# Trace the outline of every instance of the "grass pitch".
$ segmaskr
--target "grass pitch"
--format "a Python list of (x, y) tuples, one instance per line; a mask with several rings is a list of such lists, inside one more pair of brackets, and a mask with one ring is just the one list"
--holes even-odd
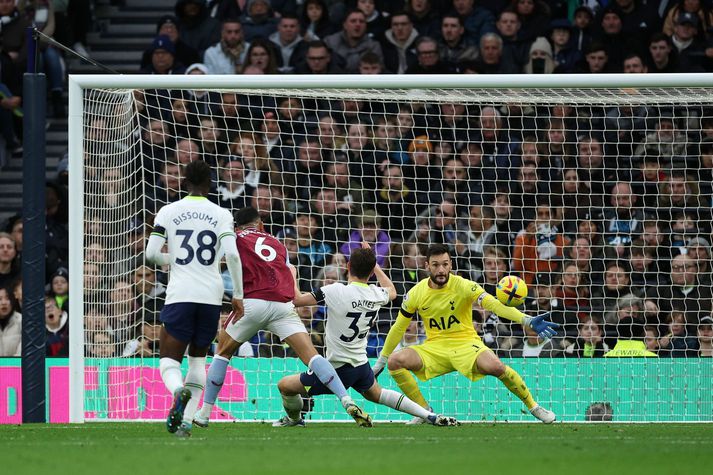
[(574, 425), (570, 424), (470, 424), (452, 428), (379, 424), (372, 429), (361, 429), (351, 424), (310, 424), (305, 428), (273, 428), (268, 424), (214, 424), (207, 429), (195, 428), (191, 439), (178, 439), (167, 433), (162, 423), (89, 423), (82, 425), (44, 425), (0, 426), (0, 446), (3, 453), (0, 472), (10, 474), (94, 475), (187, 474), (324, 474), (345, 475), (426, 474), (430, 475), (481, 474), (574, 474), (667, 474), (713, 474), (713, 424)]

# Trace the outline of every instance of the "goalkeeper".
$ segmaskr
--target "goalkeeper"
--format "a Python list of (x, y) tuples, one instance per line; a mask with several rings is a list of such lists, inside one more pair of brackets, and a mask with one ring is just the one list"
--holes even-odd
[[(501, 361), (481, 340), (474, 329), (472, 322), (472, 312), (473, 302), (497, 315), (532, 328), (542, 338), (546, 339), (556, 335), (557, 324), (544, 320), (546, 314), (535, 317), (528, 316), (514, 308), (505, 306), (474, 282), (451, 274), (451, 258), (447, 246), (435, 244), (428, 248), (426, 266), (430, 276), (420, 281), (405, 296), (396, 322), (389, 331), (382, 352), (373, 369), (377, 377), (388, 363), (389, 372), (405, 395), (425, 408), (429, 408), (411, 372), (423, 381), (456, 371), (475, 382), (486, 375), (495, 376), (526, 405), (532, 415), (544, 423), (552, 423), (555, 419), (555, 414), (537, 404), (520, 375)], [(426, 331), (427, 339), (423, 344), (409, 347), (392, 354), (416, 312), (421, 317)], [(409, 423), (422, 423), (422, 419), (416, 418)]]

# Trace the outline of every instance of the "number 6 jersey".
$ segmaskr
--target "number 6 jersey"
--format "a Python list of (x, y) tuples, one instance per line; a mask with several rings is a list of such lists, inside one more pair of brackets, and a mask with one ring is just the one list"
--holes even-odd
[(221, 305), (224, 288), (220, 272), (220, 262), (222, 255), (220, 241), (224, 236), (234, 236), (233, 216), (229, 211), (214, 204), (204, 197), (190, 196), (162, 207), (155, 217), (153, 234), (167, 239), (170, 258), (170, 276), (166, 294), (166, 304), (186, 302)]
[(242, 264), (244, 298), (250, 298), (283, 303), (292, 301), (294, 297), (294, 280), (287, 264), (288, 260), (287, 250), (276, 238), (269, 234), (253, 228), (248, 228), (237, 232), (236, 241)]
[(336, 283), (325, 286), (314, 292), (313, 294), (318, 303), (324, 303), (327, 307), (327, 316), (325, 336), (328, 360), (336, 368), (348, 363), (355, 367), (368, 362), (366, 350), (368, 334), (376, 319), (380, 308), (390, 302), (388, 291), (378, 286), (365, 284), (358, 282), (352, 282), (347, 285)]

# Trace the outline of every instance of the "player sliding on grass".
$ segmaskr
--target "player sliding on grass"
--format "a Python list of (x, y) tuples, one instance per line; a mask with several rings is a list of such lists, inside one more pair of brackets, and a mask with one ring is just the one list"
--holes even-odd
[[(163, 323), (160, 335), (160, 371), (165, 386), (175, 398), (167, 420), (167, 429), (181, 438), (190, 436), (191, 422), (206, 380), (205, 364), (207, 351), (214, 338), (219, 319), (223, 294), (223, 285), (220, 273), (220, 261), (221, 249), (225, 252), (228, 269), (234, 282), (242, 283), (240, 260), (236, 246), (233, 219), (230, 212), (208, 201), (207, 196), (211, 186), (211, 168), (203, 161), (195, 161), (186, 166), (184, 184), (190, 195), (177, 202), (162, 207), (157, 214), (146, 251), (147, 260), (160, 265), (170, 265), (170, 277), (166, 294), (166, 303), (161, 312), (160, 319)], [(232, 307), (236, 313), (242, 314), (242, 288), (237, 285)], [(181, 372), (181, 361), (188, 347), (188, 370), (184, 382)], [(167, 240), (169, 253), (162, 253), (161, 249)]]
[(234, 213), (237, 230), (237, 247), (241, 255), (244, 292), (244, 315), (237, 315), (226, 322), (225, 328), (220, 331), (218, 339), (218, 350), (209, 368), (203, 406), (194, 418), (194, 424), (203, 427), (207, 426), (211, 411), (215, 403), (218, 393), (224, 382), (228, 364), (235, 351), (259, 331), (265, 329), (276, 335), (293, 349), (302, 361), (330, 391), (338, 397), (346, 411), (361, 426), (371, 426), (371, 418), (359, 408), (348, 394), (332, 365), (316, 351), (302, 321), (296, 313), (292, 301), (294, 297), (294, 279), (288, 264), (287, 250), (277, 239), (265, 232), (257, 210), (249, 206)]
[[(537, 404), (519, 374), (502, 362), (482, 341), (473, 328), (472, 317), (473, 302), (497, 315), (532, 328), (541, 338), (546, 339), (556, 335), (557, 324), (544, 320), (545, 315), (530, 317), (514, 308), (505, 306), (474, 282), (451, 274), (451, 259), (447, 246), (435, 244), (428, 247), (426, 263), (430, 276), (416, 284), (405, 296), (397, 320), (389, 332), (381, 354), (373, 368), (377, 377), (388, 363), (388, 370), (404, 394), (423, 407), (429, 407), (411, 373), (424, 381), (455, 371), (475, 381), (486, 375), (495, 376), (514, 394), (523, 401), (533, 416), (546, 424), (555, 421), (555, 414)], [(427, 336), (427, 342), (392, 353), (416, 312), (423, 321)], [(421, 423), (423, 419), (415, 419), (410, 423)]]
[[(455, 418), (437, 415), (425, 409), (398, 392), (382, 388), (376, 381), (368, 362), (366, 350), (368, 334), (380, 308), (396, 297), (396, 290), (390, 279), (376, 263), (376, 256), (366, 243), (362, 243), (362, 248), (352, 251), (348, 265), (349, 276), (347, 285), (336, 283), (325, 286), (311, 293), (301, 293), (295, 280), (295, 294), (294, 302), (296, 306), (307, 306), (326, 304), (328, 311), (326, 326), (326, 343), (327, 359), (337, 369), (337, 373), (346, 387), (352, 387), (363, 395), (366, 399), (418, 417), (438, 426), (453, 426), (458, 424)], [(306, 425), (300, 413), (303, 407), (303, 396), (313, 396), (332, 393), (310, 371), (296, 375), (286, 376), (279, 381), (278, 385), (287, 414), (272, 425), (279, 427)], [(374, 273), (381, 287), (367, 284), (369, 277)]]

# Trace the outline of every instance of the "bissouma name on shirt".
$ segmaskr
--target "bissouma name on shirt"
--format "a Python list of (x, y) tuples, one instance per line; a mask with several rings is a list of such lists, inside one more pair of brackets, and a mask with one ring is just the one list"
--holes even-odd
[(173, 218), (173, 222), (176, 226), (186, 221), (191, 220), (203, 221), (208, 222), (208, 224), (215, 228), (218, 224), (218, 220), (210, 214), (196, 211), (190, 212), (183, 212)]

